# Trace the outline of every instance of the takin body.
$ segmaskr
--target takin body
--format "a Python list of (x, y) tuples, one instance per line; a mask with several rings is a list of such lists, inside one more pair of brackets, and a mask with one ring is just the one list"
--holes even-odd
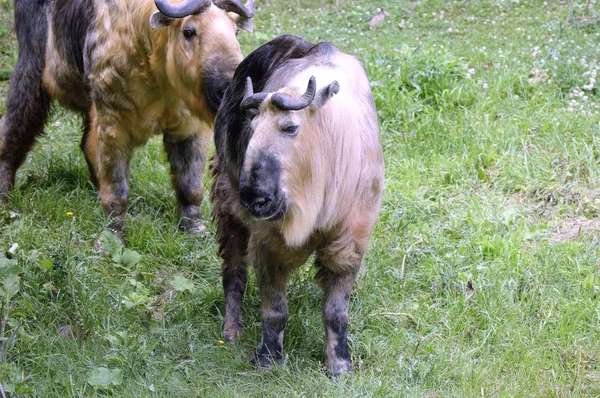
[(291, 272), (305, 263), (311, 254), (316, 253), (317, 280), (324, 293), (323, 315), (326, 335), (325, 365), (334, 376), (352, 369), (347, 339), (349, 297), (379, 213), (384, 179), (384, 168), (377, 116), (368, 79), (361, 64), (353, 57), (343, 53), (329, 43), (312, 44), (296, 36), (280, 36), (251, 53), (238, 67), (217, 115), (215, 127), (216, 159), (210, 167), (215, 178), (210, 197), (215, 206), (213, 216), (217, 221), (226, 305), (223, 336), (230, 341), (236, 340), (242, 331), (241, 304), (247, 281), (247, 264), (254, 265), (262, 300), (262, 340), (250, 359), (255, 366), (268, 367), (283, 361), (283, 332), (287, 317), (286, 284)]
[(14, 183), (16, 172), (44, 127), (52, 99), (83, 116), (83, 137), (81, 143), (94, 183), (99, 186), (102, 205), (106, 215), (112, 217), (111, 227), (122, 237), (126, 208), (129, 196), (129, 162), (134, 148), (145, 144), (151, 136), (162, 133), (178, 202), (181, 228), (196, 232), (203, 230), (200, 207), (203, 193), (203, 170), (211, 138), (217, 108), (237, 66), (243, 57), (236, 37), (238, 28), (252, 31), (253, 0), (244, 5), (238, 0), (187, 0), (173, 5), (164, 0), (143, 0), (15, 0), (15, 24), (19, 45), (19, 57), (11, 82), (6, 103), (6, 114), (0, 122), (0, 200), (4, 198)]

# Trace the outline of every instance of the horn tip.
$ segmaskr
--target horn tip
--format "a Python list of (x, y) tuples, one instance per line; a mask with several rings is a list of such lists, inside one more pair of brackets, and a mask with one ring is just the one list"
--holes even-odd
[(253, 0), (248, 0), (245, 5), (246, 8), (248, 9), (250, 17), (252, 17), (254, 13), (255, 9), (255, 5)]
[(253, 84), (252, 80), (250, 76), (247, 76), (246, 79), (246, 96), (252, 95), (253, 93)]
[(337, 80), (335, 80), (331, 83), (330, 88), (330, 89), (333, 94), (337, 94), (339, 92), (340, 88), (340, 86)]
[(315, 76), (311, 76), (308, 83), (307, 92), (312, 92), (312, 91), (316, 90), (316, 80)]

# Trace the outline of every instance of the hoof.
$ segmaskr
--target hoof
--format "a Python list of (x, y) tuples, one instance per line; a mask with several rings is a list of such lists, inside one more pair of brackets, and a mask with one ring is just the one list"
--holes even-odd
[(350, 360), (342, 359), (338, 359), (326, 364), (328, 374), (334, 377), (339, 376), (346, 373), (351, 373), (353, 370), (353, 366)]
[(240, 325), (229, 326), (225, 325), (223, 329), (223, 334), (224, 340), (230, 343), (235, 343), (238, 341), (244, 330), (242, 326)]
[(275, 355), (261, 353), (257, 350), (249, 354), (249, 359), (250, 363), (254, 368), (261, 369), (271, 369), (277, 365), (282, 366), (285, 362), (285, 357), (282, 353), (278, 353)]
[(201, 221), (199, 221), (187, 218), (182, 218), (179, 224), (180, 230), (194, 236), (203, 236), (206, 232), (207, 229)]

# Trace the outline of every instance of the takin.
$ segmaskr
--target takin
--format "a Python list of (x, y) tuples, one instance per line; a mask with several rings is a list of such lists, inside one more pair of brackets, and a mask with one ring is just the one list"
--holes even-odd
[(83, 115), (83, 136), (81, 144), (93, 181), (99, 188), (104, 213), (112, 219), (110, 226), (122, 239), (129, 192), (130, 159), (134, 148), (144, 145), (151, 136), (162, 133), (177, 199), (181, 229), (197, 233), (204, 229), (200, 208), (203, 192), (203, 169), (211, 141), (215, 116), (224, 92), (243, 57), (236, 37), (238, 29), (252, 31), (253, 0), (243, 4), (238, 0), (187, 0), (174, 4), (160, 0), (43, 0), (15, 0), (15, 25), (19, 47), (19, 55), (6, 100), (6, 114), (0, 122), (0, 200), (4, 198), (14, 184), (16, 173), (37, 138), (43, 131), (52, 99)]
[(379, 213), (384, 180), (384, 167), (377, 115), (368, 79), (360, 62), (354, 57), (343, 53), (329, 43), (312, 44), (296, 36), (280, 36), (251, 53), (238, 67), (217, 114), (215, 125), (216, 154), (211, 166), (214, 182), (211, 192), (221, 257), (225, 299), (224, 338), (234, 342), (242, 332), (241, 303), (247, 280), (247, 263), (254, 266), (262, 301), (262, 340), (251, 356), (253, 366), (268, 368), (283, 361), (283, 333), (287, 318), (286, 284), (291, 272), (305, 263), (311, 254), (316, 253), (317, 281), (324, 293), (323, 316), (326, 336), (325, 365), (331, 374), (336, 375), (353, 370), (347, 339), (349, 297)]

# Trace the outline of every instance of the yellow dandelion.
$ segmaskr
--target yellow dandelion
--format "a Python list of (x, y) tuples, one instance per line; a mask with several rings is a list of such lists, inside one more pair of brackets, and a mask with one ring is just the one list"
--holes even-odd
[(73, 216), (75, 214), (73, 212), (69, 211), (65, 213), (67, 214), (65, 215), (69, 216)]
[(224, 341), (222, 340), (218, 340), (219, 345), (220, 344), (224, 344)]

